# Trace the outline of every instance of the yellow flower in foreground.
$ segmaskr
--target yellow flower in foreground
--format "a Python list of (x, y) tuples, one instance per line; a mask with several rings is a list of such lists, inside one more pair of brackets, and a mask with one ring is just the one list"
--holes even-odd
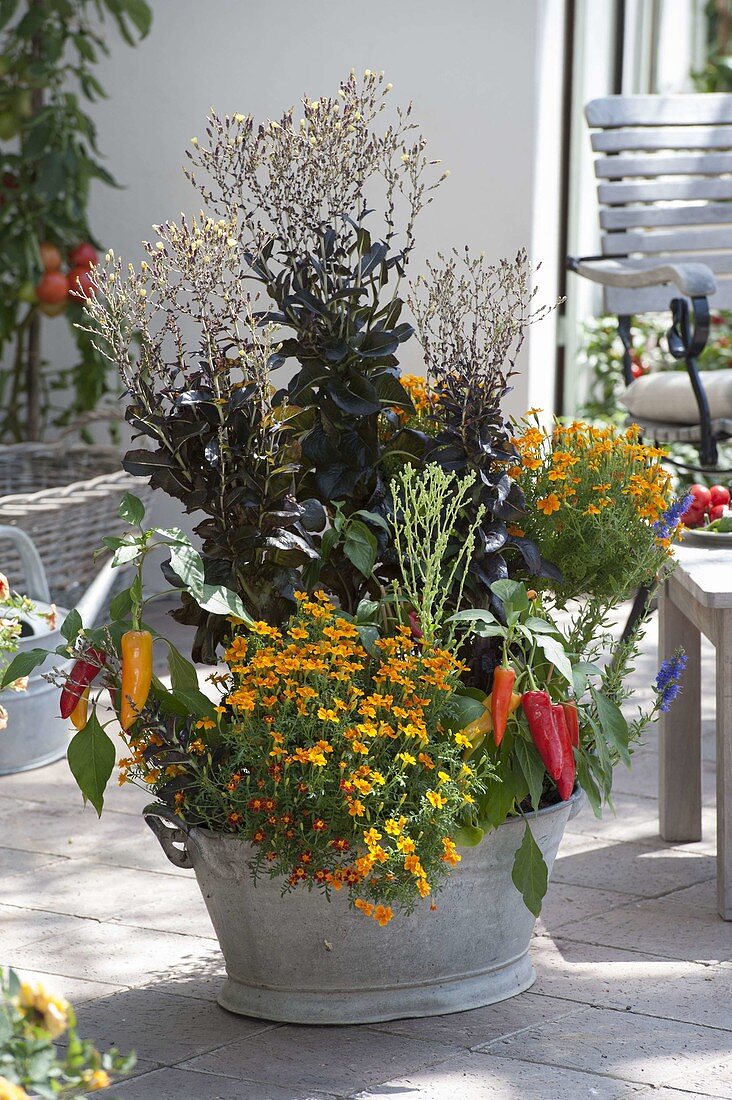
[(21, 1009), (37, 1012), (42, 1018), (42, 1025), (53, 1039), (57, 1038), (65, 1032), (69, 1024), (70, 1005), (64, 998), (52, 995), (39, 983), (35, 986), (23, 982), (20, 989), (19, 1002)]
[(389, 906), (377, 905), (373, 913), (373, 917), (382, 927), (389, 923), (393, 916), (393, 909)]
[(85, 1084), (90, 1091), (96, 1091), (107, 1088), (111, 1084), (111, 1080), (107, 1072), (102, 1069), (88, 1070), (84, 1072), (83, 1079)]
[(561, 506), (560, 501), (555, 493), (551, 493), (547, 496), (539, 499), (536, 506), (539, 511), (548, 516), (559, 510)]
[(434, 808), (441, 809), (446, 805), (447, 799), (436, 791), (428, 790), (425, 797)]
[(397, 754), (397, 759), (401, 760), (405, 766), (415, 765), (417, 761), (411, 754), (404, 752)]
[(23, 1088), (12, 1083), (4, 1077), (0, 1076), (0, 1100), (28, 1100), (28, 1094)]

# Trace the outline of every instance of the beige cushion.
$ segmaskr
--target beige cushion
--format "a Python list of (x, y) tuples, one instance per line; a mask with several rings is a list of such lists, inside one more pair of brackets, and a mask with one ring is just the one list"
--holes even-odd
[[(686, 370), (654, 372), (634, 380), (619, 397), (619, 401), (627, 410), (630, 416), (645, 420), (679, 424), (694, 424), (699, 422), (698, 408), (692, 388), (690, 378)], [(723, 370), (700, 372), (700, 378), (706, 392), (712, 419), (732, 417), (732, 368)]]

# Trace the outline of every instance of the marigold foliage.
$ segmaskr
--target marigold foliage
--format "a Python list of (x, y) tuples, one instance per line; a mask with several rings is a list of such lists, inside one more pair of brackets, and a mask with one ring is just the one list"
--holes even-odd
[(624, 597), (641, 583), (650, 582), (669, 553), (671, 543), (678, 533), (677, 527), (660, 537), (654, 528), (672, 502), (672, 477), (662, 464), (665, 451), (640, 443), (638, 428), (598, 427), (578, 420), (568, 424), (555, 423), (550, 431), (543, 428), (534, 412), (520, 421), (513, 441), (521, 462), (508, 471), (519, 480), (526, 499), (527, 511), (520, 528), (562, 572), (563, 583), (550, 582), (558, 598), (565, 601), (584, 595), (615, 599)]

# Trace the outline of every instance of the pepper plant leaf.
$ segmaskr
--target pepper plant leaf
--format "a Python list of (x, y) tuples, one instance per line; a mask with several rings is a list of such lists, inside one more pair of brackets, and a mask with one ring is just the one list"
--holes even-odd
[(115, 764), (116, 755), (115, 746), (99, 722), (94, 709), (84, 728), (75, 735), (68, 747), (67, 756), (69, 766), (85, 799), (92, 803), (100, 817), (102, 812), (105, 789)]
[(28, 675), (43, 663), (51, 653), (47, 650), (37, 648), (32, 650), (22, 651), (16, 654), (12, 660), (3, 671), (0, 681), (0, 689), (5, 688), (16, 680)]
[(572, 666), (570, 661), (561, 643), (551, 636), (542, 634), (534, 634), (536, 644), (544, 653), (546, 657), (554, 666), (561, 675), (567, 680), (570, 685), (573, 685)]
[(528, 785), (532, 808), (538, 810), (542, 793), (545, 773), (545, 766), (533, 744), (522, 737), (515, 737), (514, 747), (519, 764)]
[(540, 915), (543, 899), (546, 893), (548, 884), (548, 870), (542, 854), (534, 838), (528, 823), (526, 823), (523, 840), (515, 855), (512, 873), (512, 881), (521, 894), (526, 906), (536, 918)]
[(140, 526), (145, 515), (145, 507), (142, 501), (136, 496), (128, 492), (124, 492), (118, 511), (119, 516), (128, 523), (134, 526)]
[(631, 764), (631, 756), (629, 750), (630, 733), (628, 724), (618, 705), (596, 689), (592, 689), (591, 694), (596, 707), (599, 724), (606, 741), (610, 746), (615, 748), (620, 758), (628, 768)]
[(74, 608), (68, 614), (61, 625), (60, 630), (61, 635), (69, 642), (73, 643), (81, 630), (83, 625), (81, 617), (78, 611)]

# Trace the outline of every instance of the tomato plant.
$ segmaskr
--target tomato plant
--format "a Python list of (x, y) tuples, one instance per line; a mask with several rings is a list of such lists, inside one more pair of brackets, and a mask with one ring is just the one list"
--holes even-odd
[[(89, 293), (88, 267), (97, 261), (96, 238), (87, 221), (90, 182), (116, 183), (101, 163), (94, 122), (83, 107), (105, 95), (93, 69), (100, 58), (109, 52), (104, 22), (113, 24), (126, 44), (133, 45), (148, 33), (152, 12), (145, 0), (0, 0), (0, 277), (0, 361), (7, 363), (0, 371), (0, 441), (39, 440), (47, 428), (78, 425), (82, 433), (99, 401), (116, 387), (105, 360), (94, 347), (90, 335), (73, 327), (81, 319), (83, 298)], [(44, 363), (41, 352), (43, 318), (64, 315), (76, 346), (75, 362), (68, 366)], [(54, 406), (55, 393), (64, 393), (64, 407)], [(14, 353), (2, 357), (8, 345), (14, 345)]]

